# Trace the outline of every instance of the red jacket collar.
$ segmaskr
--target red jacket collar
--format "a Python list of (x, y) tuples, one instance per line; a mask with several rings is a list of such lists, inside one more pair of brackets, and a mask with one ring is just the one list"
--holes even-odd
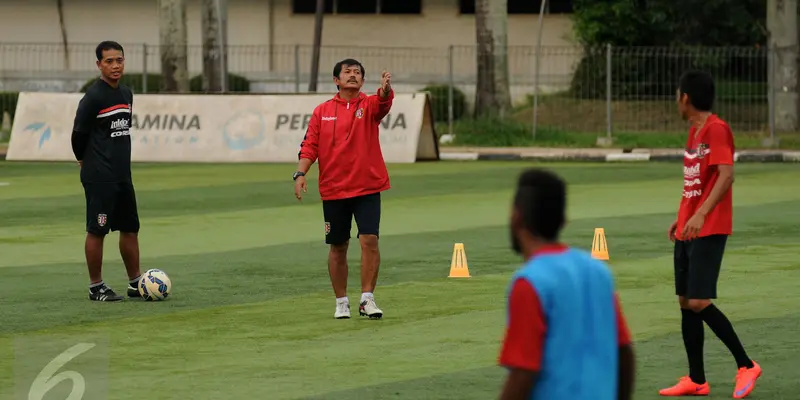
[(569, 249), (567, 245), (560, 243), (556, 243), (552, 244), (545, 245), (540, 247), (527, 258), (532, 259), (538, 256), (549, 254), (556, 254), (561, 253)]
[(354, 103), (367, 98), (366, 94), (362, 92), (359, 92), (358, 96), (348, 101), (342, 98), (341, 97), (339, 93), (338, 92), (334, 95), (333, 100), (336, 102), (341, 104)]

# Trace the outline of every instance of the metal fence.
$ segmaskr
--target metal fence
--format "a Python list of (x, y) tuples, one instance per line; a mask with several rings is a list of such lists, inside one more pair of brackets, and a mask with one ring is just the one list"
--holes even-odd
[[(592, 132), (601, 136), (627, 132), (685, 132), (686, 126), (676, 113), (675, 92), (679, 75), (688, 68), (703, 68), (715, 75), (717, 82), (716, 112), (728, 119), (735, 131), (771, 133), (775, 115), (771, 110), (773, 95), (768, 84), (772, 76), (769, 52), (762, 48), (674, 48), (604, 47), (593, 49), (577, 47), (542, 47), (538, 77), (536, 71), (536, 47), (508, 47), (510, 91), (516, 109), (508, 121), (532, 126), (534, 119), (534, 82), (538, 82), (539, 94), (535, 106), (537, 128), (569, 132)], [(430, 90), (440, 134), (450, 132), (454, 124), (470, 118), (477, 79), (476, 46), (465, 46), (404, 48), (336, 47), (322, 47), (318, 91), (333, 93), (332, 66), (339, 60), (350, 57), (360, 60), (367, 69), (365, 91), (376, 90), (381, 69), (391, 70), (396, 91)], [(0, 43), (0, 93), (0, 109), (13, 116), (13, 93), (21, 91), (51, 91), (76, 92), (97, 75), (93, 44), (22, 44)], [(313, 48), (299, 45), (231, 46), (227, 49), (229, 90), (270, 93), (305, 92), (308, 86)], [(153, 93), (159, 91), (160, 59), (158, 46), (144, 45), (126, 46), (126, 75), (137, 93)], [(191, 91), (201, 91), (202, 51), (201, 46), (188, 46), (188, 69), (193, 82)]]

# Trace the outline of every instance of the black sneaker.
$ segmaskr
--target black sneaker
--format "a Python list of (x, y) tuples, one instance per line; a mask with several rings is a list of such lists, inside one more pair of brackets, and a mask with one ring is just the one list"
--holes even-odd
[(142, 297), (138, 289), (132, 285), (130, 283), (127, 289), (127, 296), (130, 298), (140, 298)]
[(94, 289), (90, 289), (89, 299), (95, 301), (104, 301), (106, 302), (121, 301), (125, 298), (116, 294), (111, 288), (106, 285), (103, 285)]

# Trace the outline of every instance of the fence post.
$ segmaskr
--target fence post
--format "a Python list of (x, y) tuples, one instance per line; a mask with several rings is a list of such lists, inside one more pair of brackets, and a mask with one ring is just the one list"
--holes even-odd
[(452, 139), (454, 132), (453, 124), (454, 126), (454, 46), (451, 44), (448, 49), (448, 79), (449, 83), (448, 90), (448, 133)]
[(546, 7), (546, 0), (541, 0), (538, 18), (537, 31), (537, 40), (535, 58), (535, 69), (533, 85), (534, 85), (533, 113), (532, 130), (532, 140), (536, 140), (537, 127), (538, 121), (538, 104), (540, 63), (541, 55), (543, 24), (543, 17)]
[(148, 70), (147, 66), (148, 62), (148, 47), (146, 43), (142, 44), (143, 54), (142, 77), (142, 93), (145, 94), (147, 93), (148, 79), (147, 74), (148, 76)]
[(300, 93), (300, 83), (301, 78), (300, 69), (300, 45), (296, 44), (294, 47), (295, 69), (295, 92)]
[(606, 108), (607, 120), (606, 137), (604, 138), (598, 137), (597, 144), (599, 146), (609, 146), (613, 143), (612, 136), (612, 89), (613, 91), (612, 82), (612, 45), (608, 42), (606, 45)]
[(769, 117), (768, 115), (769, 123), (769, 144), (774, 146), (775, 142), (775, 77), (775, 65), (776, 61), (775, 59), (776, 53), (774, 43), (772, 40), (768, 49), (767, 57), (768, 65), (768, 101)]

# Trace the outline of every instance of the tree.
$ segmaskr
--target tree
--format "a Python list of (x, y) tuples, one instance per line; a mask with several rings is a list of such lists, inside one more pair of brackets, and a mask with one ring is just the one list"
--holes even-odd
[(774, 76), (770, 90), (774, 91), (775, 105), (775, 130), (779, 132), (792, 132), (797, 131), (798, 123), (798, 26), (798, 9), (796, 0), (768, 0), (768, 13), (769, 47), (773, 50), (772, 69)]
[(219, 92), (228, 90), (227, 67), (227, 0), (202, 0), (201, 7), (201, 26), (203, 61), (202, 86), (204, 92)]
[(477, 70), (478, 74), (475, 104), (475, 116), (480, 117), (497, 117), (502, 118), (508, 115), (511, 109), (511, 102), (509, 86), (508, 50), (507, 39), (507, 25), (508, 21), (507, 8), (507, 0), (476, 0), (475, 18), (476, 26), (477, 52)]
[(575, 10), (573, 17), (576, 36), (584, 48), (584, 55), (573, 76), (570, 89), (573, 95), (583, 98), (605, 98), (607, 65), (606, 45), (612, 45), (611, 75), (616, 83), (612, 94), (615, 99), (636, 98), (669, 98), (674, 96), (675, 85), (681, 73), (689, 68), (707, 69), (720, 81), (766, 81), (766, 52), (759, 50), (766, 43), (764, 23), (766, 12), (766, 0), (706, 0), (699, 3), (693, 0), (610, 0), (606, 1), (574, 0)]
[(159, 19), (161, 68), (163, 78), (161, 92), (189, 92), (189, 82), (187, 52), (186, 0), (159, 0)]

